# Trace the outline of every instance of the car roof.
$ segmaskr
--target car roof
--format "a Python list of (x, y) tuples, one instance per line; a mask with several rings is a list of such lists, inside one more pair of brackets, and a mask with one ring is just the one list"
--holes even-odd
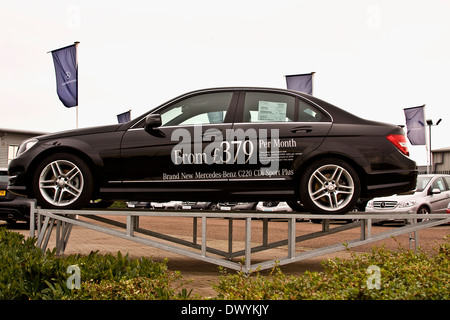
[(429, 178), (438, 177), (450, 177), (450, 175), (448, 174), (419, 174), (418, 177), (431, 177)]
[(233, 91), (264, 91), (268, 92), (293, 95), (298, 97), (299, 99), (306, 100), (322, 109), (331, 116), (334, 122), (351, 124), (356, 123), (362, 124), (363, 123), (376, 123), (376, 122), (361, 118), (353, 114), (330, 103), (308, 94), (298, 91), (280, 88), (241, 86), (232, 86), (226, 87), (207, 88), (191, 91), (175, 97), (151, 109), (147, 113), (143, 114), (123, 125), (123, 129), (127, 129), (134, 126), (137, 123), (142, 120), (142, 118), (160, 108), (175, 102), (186, 97), (210, 92)]

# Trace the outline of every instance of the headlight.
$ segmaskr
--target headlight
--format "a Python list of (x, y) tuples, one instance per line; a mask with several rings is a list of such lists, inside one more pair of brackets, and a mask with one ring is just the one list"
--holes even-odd
[(367, 203), (366, 207), (370, 207), (369, 208), (373, 207), (373, 200), (371, 200)]
[(411, 207), (415, 205), (416, 203), (416, 201), (414, 200), (411, 200), (407, 201), (399, 203), (398, 207), (401, 208)]
[(33, 147), (38, 141), (37, 139), (33, 138), (28, 140), (27, 140), (22, 143), (19, 148), (17, 153), (17, 157), (24, 153)]

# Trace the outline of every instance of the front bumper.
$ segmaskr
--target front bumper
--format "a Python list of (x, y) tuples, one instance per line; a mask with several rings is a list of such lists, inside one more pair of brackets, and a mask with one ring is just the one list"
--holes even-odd
[(32, 201), (22, 198), (16, 198), (15, 200), (9, 201), (4, 201), (0, 202), (0, 220), (13, 221), (25, 221), (29, 222), (30, 216), (30, 209), (32, 205)]

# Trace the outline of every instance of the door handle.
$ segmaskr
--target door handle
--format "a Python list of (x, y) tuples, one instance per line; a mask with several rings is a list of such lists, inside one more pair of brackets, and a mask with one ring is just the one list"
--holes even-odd
[(310, 126), (299, 126), (301, 127), (296, 127), (291, 129), (291, 132), (294, 133), (304, 132), (308, 133), (312, 131), (314, 129)]

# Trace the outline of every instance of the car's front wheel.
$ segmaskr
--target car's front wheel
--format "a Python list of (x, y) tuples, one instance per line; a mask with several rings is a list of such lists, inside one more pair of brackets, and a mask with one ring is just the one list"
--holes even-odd
[[(431, 213), (429, 208), (426, 206), (422, 206), (418, 209), (417, 214), (428, 215)], [(417, 222), (427, 221), (431, 219), (428, 218), (423, 218), (425, 219), (417, 219)]]
[(314, 213), (335, 214), (342, 214), (351, 211), (354, 207), (360, 195), (360, 180), (356, 171), (346, 162), (340, 159), (334, 158), (328, 158), (319, 160), (311, 164), (302, 174), (300, 181), (300, 194), (302, 202), (305, 208)]
[(91, 171), (84, 161), (75, 155), (66, 153), (59, 153), (50, 156), (39, 163), (35, 171), (32, 183), (33, 191), (39, 205), (45, 208), (74, 209), (79, 209), (86, 205), (90, 201), (93, 191), (93, 180)]

